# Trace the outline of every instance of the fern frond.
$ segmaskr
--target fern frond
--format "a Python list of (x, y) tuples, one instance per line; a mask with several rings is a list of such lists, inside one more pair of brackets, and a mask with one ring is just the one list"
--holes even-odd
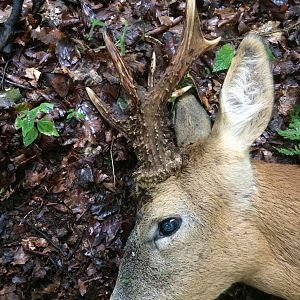
[(293, 127), (289, 126), (289, 129), (283, 130), (278, 130), (277, 133), (283, 137), (287, 139), (298, 141), (296, 140), (300, 140), (300, 121), (297, 129), (297, 127), (291, 128)]
[[(298, 105), (291, 111), (290, 116), (291, 121), (287, 129), (285, 130), (277, 130), (277, 133), (282, 136), (282, 137), (291, 141), (300, 141), (300, 105)], [(293, 146), (295, 147), (293, 148), (273, 147), (281, 154), (290, 156), (293, 155), (300, 155), (300, 143)]]
[(295, 145), (294, 148), (286, 148), (278, 147), (274, 147), (278, 152), (284, 155), (291, 156), (296, 155), (300, 155), (300, 143), (299, 145)]

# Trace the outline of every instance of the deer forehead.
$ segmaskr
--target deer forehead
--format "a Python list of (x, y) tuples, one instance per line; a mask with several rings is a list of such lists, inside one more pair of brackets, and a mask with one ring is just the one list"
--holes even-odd
[(207, 214), (211, 214), (211, 211), (228, 210), (238, 211), (242, 209), (249, 209), (251, 206), (252, 198), (256, 192), (255, 182), (253, 178), (253, 173), (250, 162), (248, 157), (242, 159), (238, 157), (236, 161), (230, 160), (226, 159), (217, 159), (206, 162), (202, 159), (191, 162), (178, 178), (172, 177), (157, 186), (153, 193), (150, 201), (145, 203), (142, 207), (139, 214), (143, 220), (142, 224), (157, 223), (166, 218), (174, 216), (190, 217), (201, 220)]
[(165, 181), (157, 185), (155, 189), (151, 194), (150, 201), (146, 202), (143, 206), (141, 210), (141, 215), (149, 213), (156, 216), (158, 221), (163, 218), (170, 216), (170, 214), (178, 213), (188, 210), (188, 203), (190, 199), (190, 195), (186, 193), (184, 188), (182, 185), (181, 179), (176, 177), (172, 176)]

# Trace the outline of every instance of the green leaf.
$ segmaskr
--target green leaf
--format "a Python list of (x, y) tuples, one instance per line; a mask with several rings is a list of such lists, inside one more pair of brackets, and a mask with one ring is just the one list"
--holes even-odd
[(17, 88), (11, 88), (1, 91), (0, 92), (0, 97), (3, 98), (7, 99), (10, 103), (14, 103), (21, 99), (22, 97), (22, 96), (19, 89)]
[(37, 125), (38, 131), (45, 135), (52, 136), (59, 136), (59, 134), (56, 129), (53, 121), (45, 118), (42, 119), (37, 121)]
[(21, 99), (22, 97), (22, 96), (19, 89), (17, 88), (12, 88), (8, 90), (6, 94), (7, 98), (13, 102), (15, 102)]
[(15, 123), (14, 125), (16, 130), (20, 129), (21, 127), (22, 129), (23, 123), (23, 116), (19, 115), (21, 116), (19, 116), (16, 118)]
[(217, 71), (227, 70), (230, 66), (230, 65), (235, 53), (234, 47), (230, 44), (225, 44), (217, 51), (215, 61), (213, 67), (213, 72), (219, 72)]
[(98, 19), (94, 18), (91, 20), (91, 25), (94, 27), (104, 27), (106, 25), (105, 22), (102, 21)]
[(36, 109), (39, 111), (43, 112), (44, 113), (49, 113), (49, 111), (50, 111), (54, 108), (54, 104), (45, 102), (45, 103), (40, 104)]
[(181, 79), (181, 80), (177, 86), (176, 88), (179, 89), (186, 87), (186, 86), (193, 85), (193, 80), (192, 82), (191, 78), (186, 75)]
[(32, 107), (28, 102), (22, 102), (24, 103), (17, 104), (16, 107), (16, 111), (19, 113), (26, 111), (28, 112)]
[(287, 139), (293, 142), (289, 143), (292, 145), (288, 148), (280, 147), (274, 147), (278, 152), (284, 155), (300, 155), (300, 144), (296, 142), (300, 140), (300, 105), (297, 105), (290, 113), (290, 118), (291, 120), (289, 125), (287, 129), (285, 130), (277, 130), (277, 133), (286, 139)]
[(67, 112), (68, 114), (66, 119), (68, 120), (74, 117), (75, 118), (77, 118), (79, 120), (83, 120), (85, 118), (85, 114), (82, 112), (78, 111), (74, 109), (68, 109)]
[(30, 145), (38, 136), (38, 129), (37, 131), (36, 127), (33, 127), (25, 136), (23, 133), (23, 142), (25, 146), (26, 147)]
[(128, 102), (124, 99), (120, 97), (119, 97), (117, 101), (117, 103), (121, 110), (124, 111), (126, 110), (128, 106)]
[(293, 140), (296, 141), (300, 141), (300, 105), (298, 106), (296, 106), (290, 113), (291, 122), (286, 130), (277, 130), (277, 133), (283, 137), (287, 139)]
[(124, 27), (122, 33), (117, 41), (116, 45), (120, 48), (120, 52), (121, 56), (124, 56), (125, 54), (125, 40), (126, 34), (128, 27), (128, 23), (126, 19), (123, 24), (124, 24)]
[(291, 156), (296, 155), (300, 155), (300, 143), (297, 147), (297, 145), (294, 146), (294, 148), (288, 148), (278, 147), (274, 147), (278, 152), (284, 155)]
[(269, 60), (271, 61), (275, 60), (275, 57), (272, 51), (268, 46), (267, 48), (267, 52)]
[(69, 111), (68, 115), (67, 116), (67, 120), (71, 119), (72, 118), (75, 116), (75, 111), (73, 110), (74, 111)]
[(85, 117), (85, 113), (81, 112), (77, 112), (76, 115), (76, 116), (79, 120), (83, 120)]
[(37, 114), (39, 110), (37, 106), (36, 108), (35, 108), (31, 110), (26, 113), (28, 118), (35, 120), (33, 119), (35, 119)]
[(22, 124), (22, 135), (25, 136), (31, 131), (34, 126), (34, 118), (31, 118), (27, 115), (24, 119), (23, 117)]
[(300, 127), (296, 128), (298, 129), (294, 129), (290, 128), (285, 130), (278, 130), (277, 133), (283, 137), (287, 139), (299, 141), (300, 139)]

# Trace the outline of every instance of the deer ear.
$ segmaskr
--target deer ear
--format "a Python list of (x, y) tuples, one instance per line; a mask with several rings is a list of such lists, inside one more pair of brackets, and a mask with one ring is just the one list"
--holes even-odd
[(209, 117), (207, 113), (204, 108), (200, 105), (199, 101), (191, 94), (186, 94), (178, 99), (175, 110), (175, 114), (174, 127), (178, 146), (186, 146), (194, 143), (199, 140), (207, 138), (210, 134), (211, 130), (211, 122)]
[(251, 144), (265, 129), (270, 119), (273, 105), (273, 79), (269, 60), (265, 44), (260, 37), (252, 33), (243, 39), (231, 64), (226, 77), (221, 91), (220, 104), (220, 111), (213, 129), (213, 134), (217, 134), (223, 143), (241, 150), (246, 150)]

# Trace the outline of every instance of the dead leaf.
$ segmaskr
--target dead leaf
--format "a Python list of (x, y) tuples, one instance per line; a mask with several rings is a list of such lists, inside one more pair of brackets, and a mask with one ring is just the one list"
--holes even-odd
[(80, 279), (78, 279), (78, 285), (81, 296), (84, 296), (86, 294), (87, 290), (87, 286), (85, 282)]
[(24, 265), (31, 257), (31, 256), (25, 253), (22, 246), (20, 248), (19, 246), (14, 255), (14, 258), (13, 265)]

